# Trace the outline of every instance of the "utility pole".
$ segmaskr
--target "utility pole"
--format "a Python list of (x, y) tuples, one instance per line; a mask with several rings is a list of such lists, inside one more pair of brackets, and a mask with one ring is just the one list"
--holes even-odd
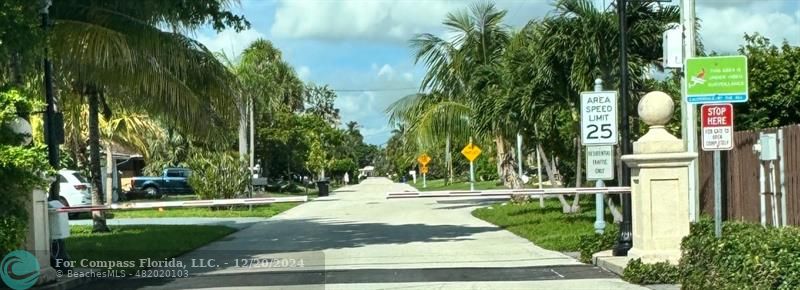
[[(695, 106), (687, 102), (687, 90), (686, 79), (681, 82), (681, 91), (682, 97), (681, 103), (682, 137), (686, 147), (686, 151), (690, 153), (697, 153), (697, 112)], [(683, 56), (684, 56), (683, 65), (685, 66), (687, 58), (695, 56), (695, 0), (682, 0), (680, 10), (684, 36), (683, 47), (684, 51)], [(698, 164), (696, 159), (690, 162), (688, 179), (689, 183), (689, 221), (694, 222), (698, 221), (699, 206), (698, 183)]]
[(250, 183), (248, 187), (249, 189), (249, 197), (252, 197), (253, 193), (253, 180), (255, 168), (254, 155), (254, 108), (253, 110), (254, 104), (254, 100), (250, 98), (249, 106), (248, 111), (249, 109), (249, 153)]
[[(627, 44), (627, 25), (626, 12), (627, 0), (617, 0), (617, 6), (619, 19), (620, 41), (620, 85), (619, 89), (621, 114), (621, 153), (624, 155), (631, 153), (628, 108), (628, 98), (629, 100), (628, 87)], [(623, 210), (623, 219), (620, 225), (620, 233), (614, 248), (612, 252), (614, 256), (626, 256), (633, 244), (632, 237), (632, 226), (631, 222), (632, 218), (631, 199), (630, 194), (623, 194), (621, 199)], [(630, 169), (626, 166), (622, 166), (622, 170), (620, 173), (620, 186), (630, 186)]]

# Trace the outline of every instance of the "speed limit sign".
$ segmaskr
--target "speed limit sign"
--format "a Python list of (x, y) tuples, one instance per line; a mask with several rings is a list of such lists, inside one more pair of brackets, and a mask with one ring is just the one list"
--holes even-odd
[(618, 140), (617, 107), (617, 91), (599, 91), (597, 92), (583, 92), (581, 95), (581, 138), (583, 145), (616, 145)]

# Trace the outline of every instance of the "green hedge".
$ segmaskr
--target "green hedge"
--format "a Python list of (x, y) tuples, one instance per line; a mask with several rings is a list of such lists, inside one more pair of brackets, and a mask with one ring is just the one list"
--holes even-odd
[(691, 226), (691, 234), (682, 241), (683, 256), (680, 263), (681, 275), (680, 281), (684, 289), (800, 289), (800, 229), (790, 227), (786, 228), (765, 228), (759, 225), (734, 222), (724, 224), (722, 238), (718, 239), (714, 237), (713, 222), (706, 219)]
[(670, 264), (668, 261), (651, 264), (642, 263), (641, 259), (634, 259), (629, 262), (623, 272), (623, 279), (626, 281), (638, 284), (674, 284), (678, 282), (680, 272), (678, 266)]
[(581, 237), (579, 242), (580, 256), (580, 261), (584, 263), (592, 263), (592, 254), (605, 250), (611, 249), (614, 245), (619, 234), (618, 227), (614, 224), (608, 224), (603, 234), (590, 234)]

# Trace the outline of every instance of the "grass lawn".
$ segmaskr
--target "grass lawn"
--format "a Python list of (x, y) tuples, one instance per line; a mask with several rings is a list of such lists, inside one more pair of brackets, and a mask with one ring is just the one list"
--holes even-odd
[(291, 203), (277, 203), (266, 205), (253, 205), (252, 209), (247, 206), (239, 206), (231, 208), (217, 209), (213, 209), (206, 207), (180, 208), (146, 209), (138, 210), (117, 210), (112, 212), (114, 218), (141, 218), (164, 217), (262, 217), (266, 218), (271, 217), (299, 205), (300, 203), (293, 202)]
[(179, 225), (144, 225), (140, 226), (115, 226), (110, 233), (91, 233), (91, 226), (71, 226), (71, 235), (66, 242), (68, 252), (73, 261), (80, 261), (84, 258), (88, 261), (136, 261), (136, 267), (125, 267), (117, 269), (134, 269), (138, 268), (139, 259), (150, 258), (154, 260), (161, 260), (178, 256), (233, 233), (235, 229), (223, 226)]
[[(581, 212), (573, 214), (564, 214), (557, 198), (546, 198), (545, 207), (540, 209), (538, 199), (534, 199), (530, 204), (513, 204), (509, 203), (505, 205), (497, 204), (488, 207), (477, 209), (471, 213), (475, 216), (512, 232), (531, 241), (542, 248), (558, 251), (579, 251), (579, 236), (595, 233), (593, 223), (595, 219), (594, 202), (594, 195), (581, 195)], [(607, 210), (606, 219), (607, 227), (614, 226), (611, 222), (612, 218)], [(573, 200), (568, 197), (568, 201)]]
[[(423, 183), (421, 178), (418, 178), (416, 184), (413, 183), (413, 181), (408, 181), (407, 183), (421, 191), (429, 191), (452, 190), (470, 190), (470, 183), (458, 181), (458, 182), (445, 185), (444, 179), (427, 180), (427, 187), (423, 189)], [(493, 181), (479, 181), (475, 183), (475, 190), (498, 189), (503, 189), (507, 188), (501, 184), (503, 183), (498, 184), (498, 181), (491, 180)]]

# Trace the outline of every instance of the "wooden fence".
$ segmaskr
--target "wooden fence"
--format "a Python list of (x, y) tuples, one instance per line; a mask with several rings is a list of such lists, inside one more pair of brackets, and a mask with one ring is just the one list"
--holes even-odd
[[(787, 225), (800, 225), (800, 125), (794, 125), (775, 129), (767, 129), (759, 131), (742, 131), (734, 133), (734, 150), (721, 152), (723, 216), (726, 220), (736, 220), (760, 223), (760, 186), (759, 171), (762, 167), (757, 154), (753, 152), (753, 145), (757, 143), (760, 132), (769, 133), (775, 133), (779, 130), (783, 130), (783, 138), (778, 145), (778, 150), (784, 150), (785, 182), (785, 192), (781, 193), (780, 169), (778, 161), (774, 162), (776, 169), (775, 180), (776, 190), (771, 190), (767, 181), (766, 189), (768, 193), (765, 205), (767, 209), (767, 223), (771, 223), (771, 194), (775, 193), (779, 201), (782, 194), (786, 194), (786, 205)], [(701, 152), (699, 157), (700, 175), (700, 206), (703, 213), (713, 216), (714, 203), (713, 152)]]

